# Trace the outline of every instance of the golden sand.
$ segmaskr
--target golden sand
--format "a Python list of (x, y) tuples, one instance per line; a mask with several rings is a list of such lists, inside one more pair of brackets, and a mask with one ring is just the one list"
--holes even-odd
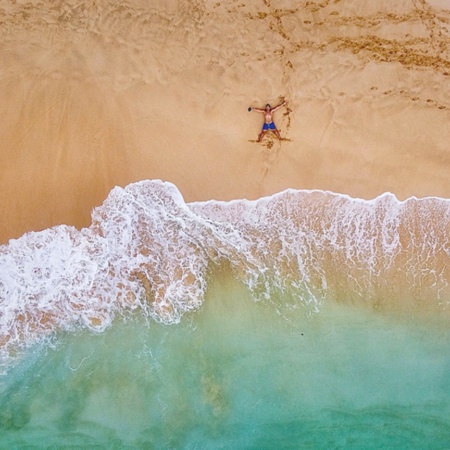
[[(283, 0), (132, 0), (128, 1), (104, 0), (0, 0), (0, 185), (0, 243), (29, 231), (64, 223), (82, 227), (90, 224), (90, 210), (103, 201), (112, 187), (143, 179), (158, 178), (176, 183), (187, 201), (211, 199), (255, 198), (288, 188), (331, 190), (369, 199), (389, 190), (402, 199), (412, 196), (450, 196), (450, 2), (446, 0), (341, 0), (305, 1)], [(259, 114), (246, 112), (248, 106), (262, 107), (267, 102), (275, 104), (284, 97), (288, 105), (275, 113), (275, 121), (286, 140), (280, 143), (268, 135), (262, 144), (254, 143), (264, 118)]]

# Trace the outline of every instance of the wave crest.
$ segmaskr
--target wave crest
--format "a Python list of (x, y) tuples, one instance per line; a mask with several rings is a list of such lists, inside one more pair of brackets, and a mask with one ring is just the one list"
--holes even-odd
[(69, 226), (60, 226), (21, 237), (0, 248), (0, 342), (5, 349), (31, 342), (56, 330), (72, 330), (81, 326), (100, 332), (109, 326), (117, 314), (125, 315), (138, 308), (147, 316), (164, 323), (177, 323), (186, 311), (196, 309), (202, 304), (207, 286), (208, 272), (213, 266), (228, 264), (237, 278), (245, 283), (257, 299), (270, 299), (276, 291), (289, 291), (303, 304), (317, 310), (325, 299), (365, 300), (377, 307), (390, 307), (396, 300), (410, 308), (422, 306), (444, 308), (449, 304), (450, 201), (436, 198), (399, 200), (388, 193), (370, 202), (322, 191), (288, 191), (255, 201), (239, 200), (228, 202), (214, 201), (186, 204), (175, 185), (159, 181), (142, 181), (123, 188), (115, 187), (101, 206), (93, 210), (91, 227), (79, 231)]

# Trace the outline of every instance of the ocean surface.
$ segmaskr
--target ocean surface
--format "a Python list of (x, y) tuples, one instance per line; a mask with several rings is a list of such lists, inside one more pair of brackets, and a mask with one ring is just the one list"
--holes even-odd
[(365, 448), (445, 449), (450, 447), (450, 200), (436, 198), (410, 199), (401, 203), (390, 193), (369, 201), (323, 191), (287, 191), (254, 201), (185, 203), (176, 186), (159, 181), (145, 181), (113, 189), (104, 203), (93, 211), (91, 226), (80, 231), (66, 225), (28, 234), (0, 248), (0, 448), (168, 448), (181, 449)]

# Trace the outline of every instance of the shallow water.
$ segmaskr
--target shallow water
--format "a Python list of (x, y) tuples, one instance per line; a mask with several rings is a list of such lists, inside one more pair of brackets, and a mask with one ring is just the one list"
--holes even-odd
[(113, 448), (446, 448), (450, 447), (450, 263), (450, 200), (434, 198), (399, 201), (389, 193), (370, 202), (322, 191), (288, 191), (255, 201), (211, 202), (186, 204), (176, 186), (158, 181), (144, 181), (114, 190), (94, 213), (91, 227), (81, 230), (63, 226), (28, 234), (0, 248), (0, 382), (0, 448), (54, 447)]
[(145, 321), (140, 313), (126, 320), (119, 317), (105, 333), (95, 334), (87, 330), (56, 334), (49, 348), (48, 343), (35, 344), (9, 372), (0, 379), (0, 448), (38, 448), (79, 446), (93, 448), (446, 448), (450, 442), (450, 335), (447, 318), (417, 316), (403, 312), (380, 313), (365, 305), (327, 302), (317, 314), (285, 294), (274, 296), (268, 302), (255, 302), (245, 287), (222, 273), (212, 276), (205, 302), (200, 310), (185, 315), (178, 325), (166, 325)]

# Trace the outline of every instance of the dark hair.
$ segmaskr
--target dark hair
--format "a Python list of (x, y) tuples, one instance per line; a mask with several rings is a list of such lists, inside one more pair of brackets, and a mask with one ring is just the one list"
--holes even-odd
[(268, 105), (269, 108), (271, 108), (271, 105), (270, 104), (266, 104), (266, 109)]

